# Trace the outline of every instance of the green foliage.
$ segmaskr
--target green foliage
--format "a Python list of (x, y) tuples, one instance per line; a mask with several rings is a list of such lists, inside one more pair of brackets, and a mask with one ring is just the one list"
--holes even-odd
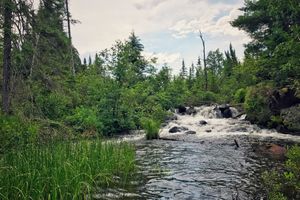
[(239, 89), (238, 89), (235, 94), (234, 97), (234, 102), (239, 103), (244, 103), (247, 92), (247, 90), (243, 88)]
[(96, 136), (102, 133), (103, 128), (103, 124), (101, 122), (97, 117), (97, 113), (95, 108), (89, 108), (81, 107), (77, 107), (74, 112), (74, 114), (66, 118), (67, 122), (71, 125), (72, 125), (75, 130), (81, 133), (88, 133), (89, 135), (91, 134), (94, 136), (96, 133)]
[(143, 118), (141, 121), (142, 126), (143, 128), (146, 132), (146, 137), (148, 140), (157, 139), (159, 138), (159, 134), (160, 124), (158, 121), (151, 119), (147, 118)]
[(284, 171), (282, 172), (273, 171), (271, 172), (265, 172), (263, 178), (264, 182), (268, 195), (269, 199), (273, 199), (286, 200), (286, 199), (293, 200), (299, 199), (300, 195), (300, 147), (296, 145), (289, 149), (287, 153), (287, 157), (288, 159), (285, 164)]
[(13, 148), (19, 148), (24, 146), (27, 144), (35, 142), (37, 138), (38, 127), (36, 124), (29, 122), (30, 123), (20, 120), (19, 118), (11, 116), (0, 115), (0, 153), (2, 153), (9, 150)]
[[(116, 143), (100, 141), (81, 141), (73, 143), (53, 144), (43, 147), (34, 145), (22, 150), (5, 154), (0, 160), (0, 193), (1, 199), (80, 199), (84, 199), (91, 195), (97, 193), (96, 188), (126, 183), (135, 169), (135, 151), (132, 145), (124, 143)], [(117, 183), (115, 177), (119, 177), (120, 181)]]
[(58, 92), (51, 92), (50, 94), (46, 95), (41, 95), (37, 96), (36, 102), (38, 107), (40, 108), (44, 116), (48, 117), (47, 118), (55, 120), (60, 119), (67, 113), (68, 113), (68, 106), (71, 103), (69, 98), (65, 95)]
[(272, 84), (266, 83), (262, 83), (252, 87), (250, 87), (247, 92), (245, 98), (244, 107), (247, 114), (247, 116), (250, 121), (257, 122), (258, 124), (266, 126), (270, 120), (272, 115), (271, 111), (269, 108), (269, 103), (268, 105), (269, 100), (268, 98), (272, 92), (273, 88)]

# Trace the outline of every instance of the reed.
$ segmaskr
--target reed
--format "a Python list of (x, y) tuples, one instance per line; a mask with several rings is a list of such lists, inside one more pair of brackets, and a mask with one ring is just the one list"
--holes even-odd
[[(82, 141), (74, 143), (66, 143), (54, 144), (42, 147), (40, 146), (30, 146), (21, 151), (11, 152), (0, 157), (0, 199), (86, 199), (95, 192), (96, 188), (103, 187), (108, 187), (117, 184), (125, 183), (127, 179), (135, 170), (135, 151), (132, 145), (125, 143), (120, 143), (96, 141)], [(116, 180), (122, 180), (117, 183)]]

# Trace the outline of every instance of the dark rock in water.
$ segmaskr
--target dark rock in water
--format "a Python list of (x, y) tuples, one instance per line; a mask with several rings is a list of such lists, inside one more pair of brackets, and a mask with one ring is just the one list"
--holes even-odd
[(209, 124), (204, 120), (202, 120), (198, 123), (202, 126)]
[(187, 115), (194, 115), (198, 112), (194, 109), (196, 108), (191, 107), (187, 109), (186, 112)]
[(233, 116), (232, 113), (231, 108), (230, 110), (230, 105), (226, 104), (218, 106), (218, 108), (221, 112), (223, 117), (226, 118), (231, 118)]
[(197, 133), (194, 131), (188, 131), (184, 133), (189, 134), (191, 134), (192, 135)]
[(281, 116), (283, 123), (283, 124), (288, 130), (292, 132), (300, 135), (300, 104), (298, 104), (298, 105), (290, 107), (291, 108), (283, 109), (281, 112)]
[(174, 126), (176, 127), (172, 127), (169, 131), (169, 133), (175, 133), (188, 130), (188, 129), (184, 127), (180, 127)]
[(212, 132), (212, 130), (206, 130), (207, 134), (208, 133)]
[(166, 123), (167, 122), (178, 120), (178, 117), (177, 116), (173, 114), (174, 115), (167, 116), (165, 119)]
[(176, 127), (172, 127), (169, 131), (169, 133), (175, 133), (180, 132), (180, 128), (175, 126)]
[(177, 107), (179, 115), (180, 114), (185, 114), (187, 110), (188, 109), (184, 106), (181, 105)]

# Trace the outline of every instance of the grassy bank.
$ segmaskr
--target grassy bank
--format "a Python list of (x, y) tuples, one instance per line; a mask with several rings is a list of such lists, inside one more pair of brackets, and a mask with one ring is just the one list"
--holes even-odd
[(118, 143), (95, 141), (81, 141), (74, 143), (70, 143), (54, 144), (42, 147), (36, 146), (31, 146), (21, 151), (11, 152), (1, 156), (0, 165), (0, 199), (82, 199), (93, 193), (96, 187), (105, 187), (114, 185), (118, 179), (118, 184), (123, 184), (134, 170), (135, 151), (133, 146), (125, 143)]

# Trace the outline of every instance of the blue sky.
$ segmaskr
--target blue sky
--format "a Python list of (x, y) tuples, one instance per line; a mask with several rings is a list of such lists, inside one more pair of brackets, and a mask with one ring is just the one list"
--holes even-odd
[(207, 51), (214, 50), (218, 48), (222, 51), (226, 50), (231, 42), (241, 60), (242, 58), (244, 49), (242, 45), (250, 41), (246, 34), (232, 27), (229, 23), (242, 13), (237, 9), (243, 6), (243, 0), (92, 0), (86, 1), (70, 0), (72, 17), (82, 22), (72, 26), (73, 38), (73, 42), (83, 58), (110, 47), (117, 40), (125, 40), (133, 29), (140, 38), (145, 47), (145, 56), (149, 57), (156, 56), (158, 59), (158, 67), (167, 62), (173, 70), (173, 73), (178, 73), (180, 68), (182, 59), (185, 59), (187, 65), (191, 65), (192, 62), (196, 62), (198, 56), (202, 56), (202, 50), (201, 41), (199, 37), (198, 31), (201, 30), (206, 41)]

